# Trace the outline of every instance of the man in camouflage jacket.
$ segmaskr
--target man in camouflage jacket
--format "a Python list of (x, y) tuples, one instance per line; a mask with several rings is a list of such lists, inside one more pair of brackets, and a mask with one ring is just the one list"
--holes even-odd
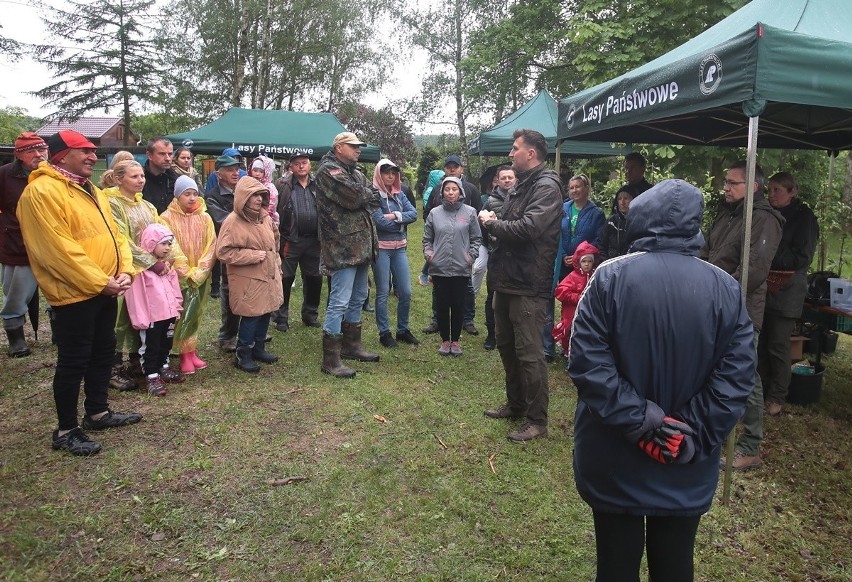
[(362, 361), (379, 361), (379, 355), (365, 351), (361, 344), (361, 308), (368, 295), (368, 273), (378, 248), (376, 230), (371, 215), (372, 209), (379, 205), (379, 193), (356, 167), (362, 145), (367, 145), (350, 132), (342, 132), (335, 137), (331, 150), (322, 158), (316, 176), (321, 252), (321, 270), (331, 276), (328, 305), (323, 326), (324, 335), (323, 344), (324, 352), (321, 370), (337, 377), (352, 377), (356, 372), (341, 363), (341, 358)]

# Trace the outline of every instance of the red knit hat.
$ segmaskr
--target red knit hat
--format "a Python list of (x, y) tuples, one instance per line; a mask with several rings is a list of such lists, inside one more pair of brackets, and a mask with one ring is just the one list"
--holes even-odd
[(40, 136), (33, 132), (24, 132), (17, 137), (14, 144), (14, 152), (19, 153), (35, 149), (47, 148), (47, 144), (45, 142)]
[(47, 144), (49, 149), (49, 158), (52, 163), (57, 163), (65, 157), (70, 149), (96, 149), (95, 145), (80, 133), (70, 130), (62, 130), (48, 138)]

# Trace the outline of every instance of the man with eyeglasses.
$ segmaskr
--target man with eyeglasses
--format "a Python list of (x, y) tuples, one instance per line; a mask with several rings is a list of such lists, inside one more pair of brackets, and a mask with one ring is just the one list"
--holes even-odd
[(37, 292), (37, 283), (30, 265), (16, 213), (17, 205), (23, 191), (27, 184), (30, 173), (46, 160), (48, 149), (44, 139), (32, 132), (25, 132), (18, 136), (14, 145), (15, 161), (0, 167), (0, 270), (2, 270), (3, 304), (0, 314), (9, 344), (8, 353), (9, 357), (24, 357), (32, 354), (25, 340), (24, 333), (25, 314), (28, 310), (28, 305)]
[(330, 290), (323, 328), (323, 349), (322, 372), (341, 378), (355, 377), (355, 371), (342, 363), (340, 358), (368, 362), (379, 362), (379, 355), (365, 351), (361, 342), (361, 308), (368, 294), (368, 277), (370, 266), (376, 257), (378, 246), (376, 229), (372, 217), (372, 210), (379, 206), (379, 193), (357, 166), (362, 146), (366, 145), (353, 132), (342, 132), (335, 137), (330, 151), (322, 157), (316, 176), (321, 256), (321, 271), (330, 275)]
[[(759, 333), (762, 326), (767, 290), (766, 280), (775, 254), (781, 240), (784, 218), (769, 203), (764, 194), (764, 173), (760, 166), (755, 166), (755, 182), (751, 186), (754, 196), (751, 235), (749, 243), (748, 286), (745, 291), (746, 307), (754, 327), (755, 362)], [(741, 258), (744, 241), (744, 200), (748, 191), (746, 161), (741, 161), (732, 165), (728, 171), (724, 183), (724, 201), (720, 203), (717, 215), (699, 256), (725, 271), (740, 282), (742, 274)], [(760, 445), (763, 439), (763, 390), (760, 377), (755, 371), (754, 388), (749, 398), (743, 420), (743, 431), (737, 442), (732, 468), (737, 471), (755, 468), (760, 465)]]

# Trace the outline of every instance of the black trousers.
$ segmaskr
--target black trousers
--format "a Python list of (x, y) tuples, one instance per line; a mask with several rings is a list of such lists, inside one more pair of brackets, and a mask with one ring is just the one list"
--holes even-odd
[(470, 283), (470, 277), (447, 277), (433, 276), (433, 297), (435, 302), (436, 318), (440, 335), (443, 341), (458, 341), (460, 336), (464, 318), (467, 293), (467, 288)]
[(296, 278), (297, 267), (301, 272), (303, 287), (303, 301), (301, 309), (302, 320), (306, 322), (316, 321), (318, 317), (318, 311), (322, 288), (322, 276), (319, 271), (320, 261), (320, 246), (317, 237), (302, 237), (295, 241), (283, 241), (281, 250), (282, 268), (283, 304), (273, 315), (275, 323), (289, 322), (289, 304), (293, 284)]
[(487, 292), (485, 304), (485, 324), (489, 334), (493, 334), (495, 327), (495, 319), (493, 305), (493, 299), (494, 293), (486, 281), (486, 288)]
[(117, 302), (116, 298), (99, 295), (90, 299), (67, 305), (53, 307), (54, 318), (53, 329), (58, 354), (53, 383), (54, 398), (57, 411), (59, 430), (70, 430), (78, 426), (78, 403), (81, 381), (85, 392), (84, 409), (86, 415), (91, 416), (108, 411), (108, 388), (116, 345), (114, 327), (117, 314)]
[(596, 582), (639, 582), (639, 571), (643, 550), (647, 550), (647, 557), (650, 582), (691, 582), (694, 578), (693, 556), (696, 533), (701, 516), (685, 517), (662, 517), (616, 514), (593, 511), (597, 556), (597, 571)]
[(774, 313), (765, 313), (758, 345), (758, 372), (762, 378), (764, 399), (768, 402), (783, 404), (786, 399), (791, 378), (790, 338), (796, 323), (797, 319), (785, 317)]
[(154, 322), (149, 329), (140, 331), (140, 336), (142, 340), (142, 346), (139, 351), (142, 356), (142, 367), (146, 376), (158, 373), (162, 367), (168, 364), (168, 356), (173, 344), (173, 338), (175, 318)]

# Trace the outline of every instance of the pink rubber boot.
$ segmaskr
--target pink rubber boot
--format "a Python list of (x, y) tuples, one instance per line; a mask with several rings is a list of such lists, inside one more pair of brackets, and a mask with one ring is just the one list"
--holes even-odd
[(196, 367), (193, 361), (192, 356), (192, 352), (188, 353), (182, 353), (180, 356), (180, 369), (183, 374), (194, 374), (196, 370)]
[(198, 357), (197, 351), (192, 351), (189, 355), (191, 356), (191, 360), (195, 370), (201, 370), (207, 367), (207, 363)]

